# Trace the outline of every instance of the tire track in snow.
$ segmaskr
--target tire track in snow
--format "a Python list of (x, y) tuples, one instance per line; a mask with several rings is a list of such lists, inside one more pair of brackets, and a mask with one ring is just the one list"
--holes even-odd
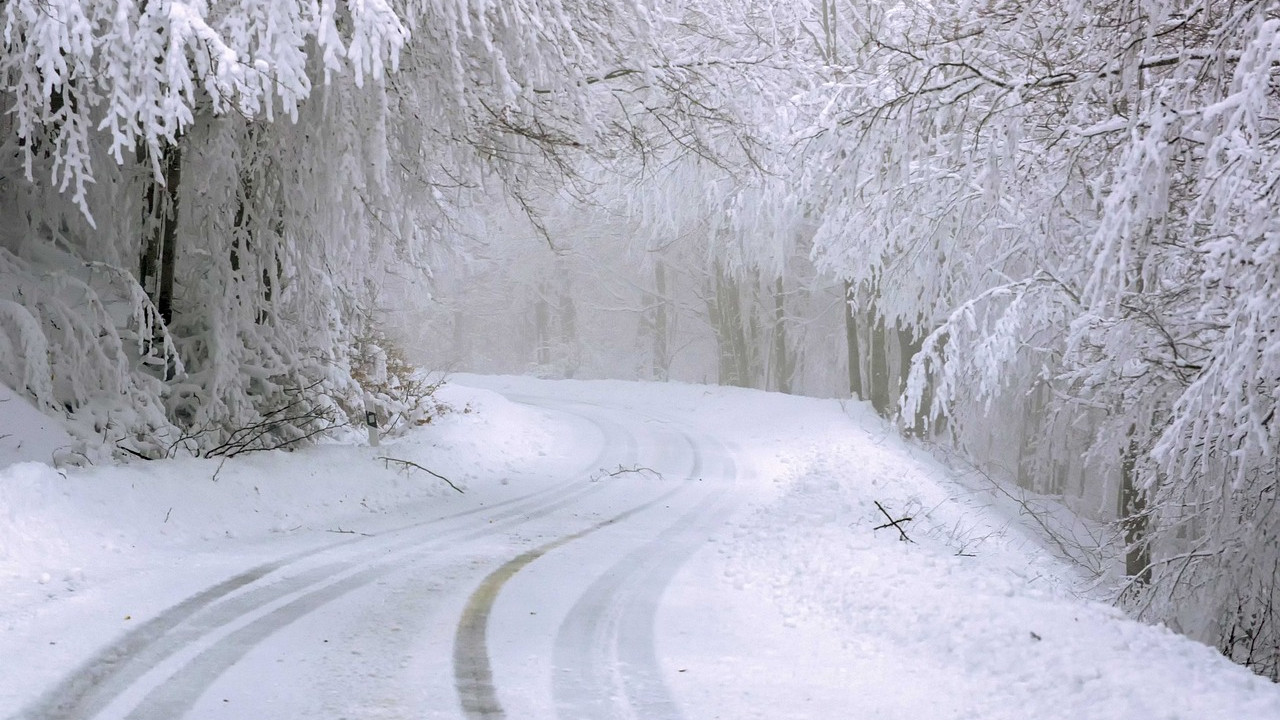
[[(446, 541), (473, 540), (496, 534), (552, 513), (599, 489), (599, 483), (584, 485), (576, 478), (521, 496), (384, 531), (374, 536), (330, 543), (257, 566), (196, 593), (102, 649), (28, 707), (11, 717), (15, 720), (86, 720), (118, 704), (143, 680), (202, 639), (221, 633), (215, 643), (181, 665), (170, 681), (163, 677), (128, 717), (174, 720), (226, 669), (276, 629), (394, 570), (394, 563), (406, 554), (433, 550)], [(633, 456), (637, 447), (635, 438), (616, 424), (572, 412), (596, 425), (605, 437), (599, 453), (586, 469), (593, 469), (620, 444)], [(480, 530), (436, 530), (437, 526), (507, 507)], [(284, 576), (285, 572), (306, 561), (344, 548), (355, 551), (354, 557)], [(378, 551), (402, 554), (391, 561), (382, 553), (376, 566), (355, 571), (369, 556)], [(545, 503), (547, 496), (559, 498)]]
[[(417, 543), (391, 555), (380, 555), (376, 564), (368, 567), (363, 560), (339, 564), (336, 574), (327, 567), (313, 574), (323, 578), (296, 592), (285, 594), (274, 593), (271, 601), (256, 605), (246, 613), (236, 609), (215, 620), (203, 637), (214, 636), (213, 644), (182, 662), (181, 667), (161, 680), (127, 716), (127, 720), (172, 720), (185, 714), (217, 678), (277, 630), (322, 607), (389, 574), (402, 570), (406, 563), (435, 556), (438, 551), (456, 543), (476, 540), (500, 534), (569, 506), (595, 491), (595, 487), (583, 487), (566, 495), (560, 500), (530, 513), (512, 513), (505, 521), (493, 522), (476, 531), (436, 537), (425, 543)], [(183, 643), (176, 650), (190, 649), (191, 643)]]
[[(514, 558), (485, 577), (468, 599), (455, 634), (454, 657), (455, 687), (465, 716), (470, 719), (494, 720), (507, 717), (497, 697), (488, 650), (488, 625), (491, 612), (498, 595), (505, 583), (533, 561), (560, 547), (629, 518), (688, 489), (684, 484), (585, 529), (546, 543)], [(692, 440), (684, 436), (693, 451), (693, 469), (689, 476), (695, 475), (701, 466), (701, 458)], [(629, 434), (632, 444), (629, 450), (633, 457), (639, 453), (634, 436)]]
[[(563, 622), (555, 642), (553, 691), (559, 717), (565, 720), (591, 720), (632, 716), (646, 720), (678, 720), (683, 717), (663, 678), (656, 651), (654, 625), (661, 598), (680, 567), (699, 548), (697, 531), (727, 517), (734, 504), (724, 488), (716, 489), (657, 536), (616, 563), (584, 592)], [(735, 476), (734, 462), (723, 452), (725, 479)]]
[[(632, 552), (589, 587), (572, 609), (556, 640), (557, 674), (553, 684), (560, 713), (589, 720), (618, 717), (615, 703), (605, 687), (621, 687), (635, 708), (665, 708), (669, 717), (679, 717), (661, 676), (654, 647), (653, 620), (662, 592), (680, 566), (698, 546), (687, 543), (670, 545), (693, 527), (709, 521), (723, 505), (724, 490), (714, 492), (639, 549)], [(520, 555), (485, 578), (469, 600), (455, 638), (455, 682), (465, 716), (470, 720), (496, 720), (507, 717), (497, 696), (487, 644), (489, 617), (500, 590), (516, 573), (549, 552), (637, 514), (693, 487), (687, 482), (661, 496), (582, 531), (551, 542)], [(611, 648), (623, 643), (635, 644), (618, 655), (635, 673), (619, 680), (600, 678), (601, 667), (614, 668), (615, 663), (599, 664), (591, 648), (596, 648), (604, 610), (637, 583), (648, 583), (628, 605), (621, 631), (615, 628)], [(677, 431), (690, 448), (693, 462), (687, 481), (701, 481), (703, 457), (699, 446), (688, 433)], [(558, 671), (568, 664), (584, 682), (570, 688)], [(725, 474), (732, 475), (732, 461), (725, 456), (729, 469)], [(641, 714), (642, 718), (665, 716)]]
[[(291, 565), (337, 547), (344, 548), (358, 544), (371, 545), (372, 538), (349, 541), (292, 556), (283, 561), (263, 565), (192, 596), (100, 652), (81, 669), (44, 694), (37, 704), (16, 717), (22, 720), (81, 720), (97, 715), (175, 657), (204, 640), (214, 643), (194, 658), (180, 659), (172, 676), (147, 696), (155, 703), (154, 693), (183, 694), (195, 701), (194, 684), (211, 684), (216, 677), (212, 670), (230, 666), (212, 659), (220, 653), (233, 662), (251, 649), (241, 626), (248, 622), (260, 639), (270, 634), (262, 632), (273, 623), (276, 628), (322, 605), (307, 602), (309, 594), (331, 601), (395, 569), (393, 564), (413, 555), (434, 550), (449, 541), (470, 540), (504, 532), (573, 503), (593, 488), (585, 487), (545, 506), (527, 509), (527, 504), (501, 513), (481, 530), (468, 533), (455, 530), (400, 541), (389, 548), (382, 544), (364, 549), (356, 557), (303, 570), (294, 575), (283, 575)], [(358, 572), (368, 555), (378, 552), (379, 564)], [(280, 577), (259, 587), (250, 587), (272, 573)], [(177, 718), (168, 712), (158, 715), (129, 715), (135, 717)], [(192, 675), (191, 662), (197, 662), (202, 674)], [(240, 647), (238, 652), (226, 651), (231, 646)]]
[(49, 689), (34, 704), (12, 717), (16, 720), (76, 720), (90, 716), (100, 709), (102, 699), (108, 699), (125, 688), (145, 671), (138, 659), (154, 653), (154, 645), (175, 628), (223, 598), (293, 563), (352, 541), (342, 541), (257, 566), (199, 592), (151, 619), (97, 653), (61, 682)]
[(630, 588), (617, 588), (613, 597), (625, 601), (625, 608), (618, 626), (617, 646), (619, 666), (627, 671), (621, 674), (622, 685), (629, 703), (638, 718), (649, 720), (676, 720), (681, 714), (662, 675), (662, 668), (657, 656), (655, 636), (655, 621), (662, 597), (676, 574), (693, 553), (701, 547), (693, 531), (700, 527), (707, 527), (728, 517), (736, 504), (719, 494), (710, 498), (699, 507), (700, 512), (681, 528), (672, 530), (670, 537), (653, 548), (661, 557), (651, 565), (647, 574), (636, 579)]
[(492, 607), (502, 586), (521, 569), (551, 551), (635, 515), (684, 491), (686, 487), (679, 487), (585, 529), (550, 542), (526, 552), (503, 565), (486, 577), (469, 598), (462, 615), (455, 638), (454, 662), (455, 682), (464, 713), (469, 718), (491, 720), (506, 717), (497, 698), (487, 647), (487, 626)]

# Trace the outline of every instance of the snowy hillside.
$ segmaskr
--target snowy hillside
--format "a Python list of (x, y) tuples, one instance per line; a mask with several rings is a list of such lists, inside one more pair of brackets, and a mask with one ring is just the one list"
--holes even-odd
[(19, 462), (31, 461), (52, 464), (57, 460), (67, 460), (76, 444), (58, 421), (34, 408), (26, 398), (12, 391), (8, 386), (0, 382), (0, 468)]

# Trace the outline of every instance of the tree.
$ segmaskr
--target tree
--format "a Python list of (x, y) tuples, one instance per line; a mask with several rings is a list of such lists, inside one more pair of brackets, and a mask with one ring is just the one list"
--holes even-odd
[[(1275, 59), (1275, 9), (1251, 3), (1045, 3), (1011, 0), (958, 7), (908, 3), (851, 15), (860, 43), (841, 87), (814, 94), (831, 110), (814, 122), (806, 152), (823, 174), (808, 181), (826, 199), (815, 241), (823, 265), (869, 288), (884, 321), (927, 335), (908, 384), (903, 411), (945, 418), (948, 437), (980, 461), (1013, 467), (1010, 477), (1074, 478), (1075, 492), (1124, 514), (1132, 578), (1127, 595), (1142, 614), (1162, 619), (1274, 677), (1275, 598), (1274, 393), (1279, 376), (1263, 346), (1280, 325), (1267, 300), (1275, 274), (1267, 239), (1272, 219), (1263, 217), (1273, 185), (1276, 97), (1269, 78)], [(1040, 427), (1029, 443), (1019, 425)]]
[[(274, 423), (265, 445), (308, 437), (317, 418), (339, 426), (362, 395), (355, 381), (356, 346), (371, 332), (384, 280), (406, 264), (423, 268), (449, 246), (463, 206), (495, 180), (523, 204), (534, 187), (573, 176), (579, 156), (611, 157), (625, 152), (624, 112), (652, 112), (672, 138), (689, 134), (677, 125), (690, 100), (681, 95), (683, 73), (656, 44), (655, 15), (646, 4), (609, 7), (556, 0), (533, 0), (516, 8), (475, 0), (452, 3), (228, 0), (206, 4), (176, 0), (124, 4), (95, 0), (17, 0), (4, 4), (0, 95), (7, 111), (4, 153), (18, 165), (3, 181), (5, 221), (22, 227), (5, 241), (6, 271), (30, 279), (47, 272), (71, 274), (91, 307), (126, 307), (133, 324), (122, 325), (117, 312), (78, 313), (75, 298), (60, 298), (59, 311), (9, 282), (4, 297), (22, 309), (6, 314), (5, 336), (64, 360), (47, 369), (53, 379), (28, 377), (46, 370), (11, 358), (1, 370), (7, 382), (39, 392), (47, 409), (69, 413), (86, 437), (106, 437), (131, 453), (153, 456), (169, 451), (179, 438), (196, 450), (219, 445), (238, 428), (257, 424), (305, 396), (304, 427)], [(122, 393), (97, 391), (98, 355), (119, 372)], [(57, 328), (69, 328), (97, 352), (86, 354)], [(163, 414), (137, 412), (139, 396)]]

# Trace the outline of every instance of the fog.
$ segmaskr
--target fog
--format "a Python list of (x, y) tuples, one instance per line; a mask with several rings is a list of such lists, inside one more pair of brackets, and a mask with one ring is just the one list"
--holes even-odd
[(756, 268), (730, 268), (711, 254), (713, 229), (703, 224), (663, 238), (653, 238), (648, 227), (605, 209), (567, 200), (539, 231), (526, 219), (509, 212), (490, 218), (483, 236), (467, 237), (467, 251), (441, 260), (428, 281), (399, 281), (385, 310), (408, 354), (426, 368), (445, 371), (530, 374), (550, 378), (659, 380), (730, 385), (824, 397), (849, 397), (842, 285), (817, 273), (800, 246), (779, 273)]

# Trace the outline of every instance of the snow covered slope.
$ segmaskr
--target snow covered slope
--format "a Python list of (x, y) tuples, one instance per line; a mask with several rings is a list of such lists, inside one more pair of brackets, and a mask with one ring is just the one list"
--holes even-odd
[(74, 447), (74, 441), (58, 421), (42, 413), (30, 404), (25, 398), (11, 390), (7, 385), (0, 383), (0, 468), (19, 462), (35, 461), (51, 464), (58, 453), (65, 453)]

